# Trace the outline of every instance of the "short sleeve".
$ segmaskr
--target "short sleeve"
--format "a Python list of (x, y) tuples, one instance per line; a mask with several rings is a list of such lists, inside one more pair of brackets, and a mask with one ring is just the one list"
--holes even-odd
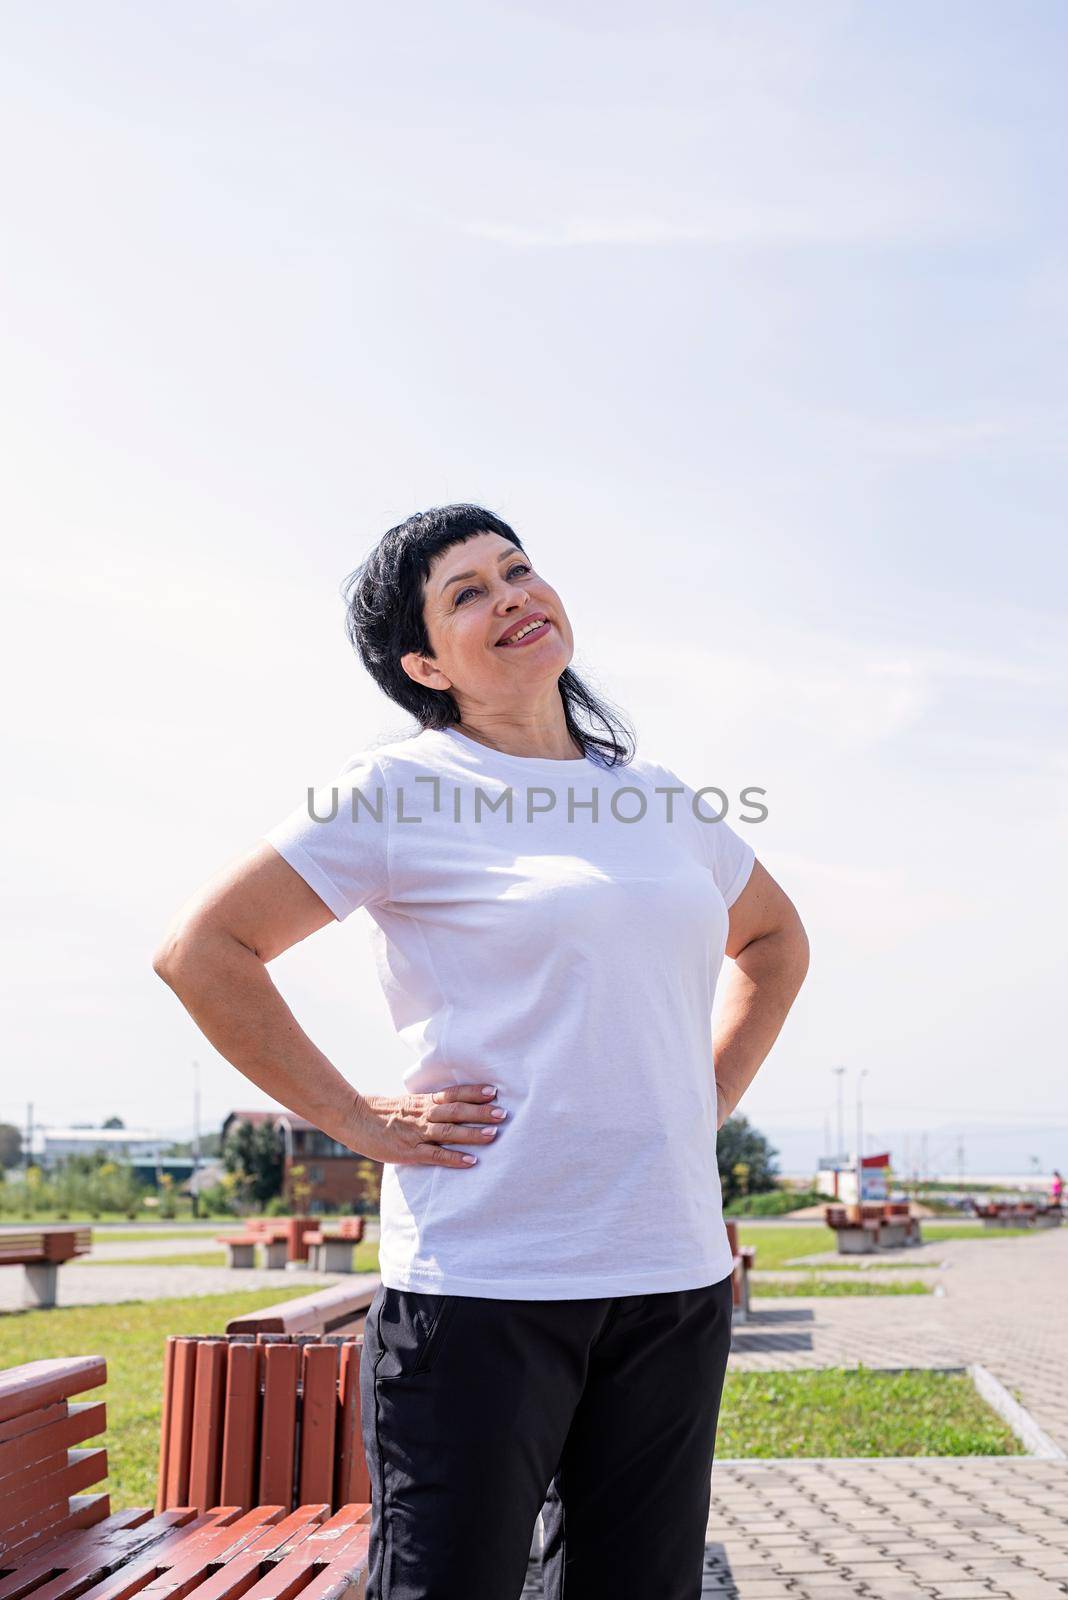
[(685, 792), (677, 801), (691, 821), (701, 858), (711, 871), (728, 909), (734, 904), (748, 883), (756, 857), (753, 846), (735, 831), (725, 819), (715, 820), (718, 808), (715, 795), (702, 796), (695, 801), (695, 791), (668, 768), (659, 767), (670, 785), (682, 787)]
[(377, 760), (367, 751), (350, 758), (329, 783), (308, 791), (306, 800), (262, 835), (321, 898), (339, 922), (364, 905), (389, 900), (388, 847), (389, 807), (387, 791)]

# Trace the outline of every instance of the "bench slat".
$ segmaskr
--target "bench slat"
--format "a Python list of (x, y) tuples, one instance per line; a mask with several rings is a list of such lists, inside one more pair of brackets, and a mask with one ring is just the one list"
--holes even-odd
[(100, 1386), (106, 1380), (106, 1363), (102, 1357), (77, 1357), (41, 1360), (0, 1372), (0, 1424), (41, 1407)]

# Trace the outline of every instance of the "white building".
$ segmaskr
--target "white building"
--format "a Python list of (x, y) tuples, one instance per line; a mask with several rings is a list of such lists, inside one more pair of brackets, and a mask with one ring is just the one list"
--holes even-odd
[(30, 1148), (32, 1163), (45, 1168), (53, 1166), (59, 1161), (73, 1155), (94, 1155), (100, 1150), (117, 1163), (157, 1162), (175, 1143), (174, 1135), (165, 1135), (147, 1129), (59, 1127), (34, 1126)]

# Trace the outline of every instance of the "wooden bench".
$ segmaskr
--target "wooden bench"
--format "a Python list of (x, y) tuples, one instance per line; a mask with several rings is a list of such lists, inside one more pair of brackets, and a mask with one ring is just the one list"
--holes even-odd
[(370, 1486), (361, 1435), (359, 1373), (363, 1336), (304, 1337), (278, 1333), (194, 1337), (170, 1336), (166, 1342), (156, 1512), (189, 1505), (202, 1512), (219, 1503), (247, 1510), (266, 1504), (290, 1510), (311, 1502), (336, 1510), (352, 1502), (370, 1502)]
[(919, 1220), (911, 1216), (907, 1202), (866, 1202), (862, 1206), (830, 1204), (824, 1208), (824, 1222), (835, 1233), (837, 1253), (842, 1254), (865, 1254), (887, 1249), (895, 1249), (922, 1242)]
[(1028, 1201), (1010, 1201), (1006, 1202), (986, 1202), (976, 1207), (976, 1214), (986, 1228), (1056, 1226), (1060, 1224), (1063, 1214), (1060, 1207), (1047, 1204), (1041, 1205)]
[(362, 1334), (365, 1317), (381, 1281), (377, 1276), (362, 1276), (358, 1284), (340, 1284), (232, 1318), (226, 1325), (227, 1336), (239, 1334), (278, 1334), (322, 1338), (329, 1336)]
[[(284, 1245), (284, 1257), (278, 1264), (295, 1266), (307, 1262), (308, 1254), (306, 1235), (318, 1227), (317, 1221), (309, 1216), (296, 1216), (292, 1217), (249, 1219), (245, 1226), (245, 1231), (255, 1234), (270, 1248), (280, 1243)], [(273, 1258), (277, 1260), (281, 1252), (276, 1252)]]
[[(96, 1356), (65, 1359), (41, 1360), (0, 1372), (0, 1572), (9, 1565), (13, 1553), (27, 1554), (52, 1535), (90, 1526), (109, 1514), (107, 1493), (82, 1494), (107, 1476), (107, 1457), (104, 1448), (78, 1448), (104, 1431), (105, 1415), (103, 1403), (74, 1403), (70, 1397), (98, 1387), (107, 1375), (104, 1361)], [(0, 1581), (0, 1593), (8, 1587)]]
[(107, 1472), (106, 1450), (72, 1450), (69, 1443), (102, 1433), (106, 1421), (104, 1403), (70, 1405), (68, 1395), (96, 1387), (107, 1374), (101, 1357), (35, 1362), (0, 1374), (0, 1547), (0, 1595), (5, 1600), (80, 1600), (129, 1600), (145, 1591), (162, 1600), (296, 1600), (356, 1600), (365, 1593), (370, 1539), (370, 1496), (333, 1510), (327, 1502), (306, 1503), (288, 1512), (282, 1504), (214, 1505), (202, 1512), (188, 1504), (156, 1514), (148, 1507), (110, 1513), (108, 1494), (80, 1495), (74, 1491), (100, 1482)]
[(0, 1265), (21, 1265), (24, 1270), (24, 1286), (23, 1303), (26, 1309), (51, 1308), (55, 1306), (59, 1266), (71, 1259), (90, 1252), (92, 1244), (92, 1233), (89, 1227), (48, 1225), (25, 1228), (0, 1228)]
[(727, 1220), (726, 1224), (729, 1243), (733, 1252), (732, 1287), (733, 1321), (740, 1324), (748, 1320), (750, 1312), (750, 1292), (749, 1275), (754, 1263), (756, 1253), (755, 1246), (740, 1246), (737, 1221)]

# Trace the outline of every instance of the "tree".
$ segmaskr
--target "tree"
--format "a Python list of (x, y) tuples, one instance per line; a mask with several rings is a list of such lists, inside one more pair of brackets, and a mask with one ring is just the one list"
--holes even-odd
[(728, 1202), (745, 1193), (767, 1192), (775, 1188), (778, 1174), (777, 1151), (758, 1130), (753, 1127), (744, 1115), (734, 1114), (719, 1131), (717, 1142), (717, 1158), (724, 1202)]
[(122, 1118), (116, 1115), (112, 1115), (105, 1121), (101, 1125), (103, 1129), (125, 1129), (125, 1124)]
[(237, 1177), (244, 1197), (260, 1206), (281, 1193), (284, 1167), (283, 1147), (279, 1129), (270, 1121), (256, 1126), (243, 1119), (234, 1124), (223, 1146), (223, 1159), (226, 1169)]
[(14, 1168), (20, 1163), (22, 1155), (22, 1135), (20, 1130), (17, 1126), (7, 1123), (0, 1123), (0, 1168)]

